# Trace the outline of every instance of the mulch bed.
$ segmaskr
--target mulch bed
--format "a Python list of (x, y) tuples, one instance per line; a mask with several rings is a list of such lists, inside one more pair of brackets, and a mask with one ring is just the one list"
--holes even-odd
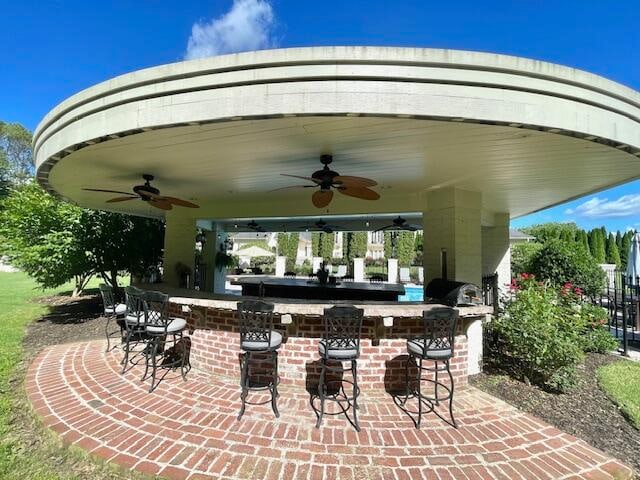
[(84, 295), (76, 298), (65, 296), (42, 297), (38, 302), (49, 306), (50, 312), (29, 325), (23, 343), (28, 361), (37, 352), (48, 346), (57, 344), (105, 338), (106, 319), (101, 316), (102, 312), (101, 301), (99, 295)]
[(579, 369), (579, 380), (575, 388), (567, 394), (553, 394), (503, 375), (498, 372), (485, 372), (470, 378), (470, 384), (503, 400), (520, 409), (536, 416), (564, 431), (577, 437), (621, 460), (640, 472), (640, 432), (626, 420), (617, 407), (600, 389), (597, 384), (596, 370), (601, 366), (618, 361), (619, 357), (611, 355), (588, 354), (583, 365)]

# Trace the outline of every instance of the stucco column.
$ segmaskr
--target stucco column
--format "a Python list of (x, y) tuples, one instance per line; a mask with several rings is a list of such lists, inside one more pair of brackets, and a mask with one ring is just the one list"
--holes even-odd
[(364, 263), (364, 258), (354, 258), (353, 263), (353, 274), (355, 282), (360, 282), (364, 281), (365, 272)]
[(278, 277), (284, 277), (284, 276), (286, 269), (286, 263), (287, 257), (285, 256), (277, 256), (275, 260), (275, 276)]
[(212, 269), (213, 283), (213, 292), (221, 294), (225, 293), (226, 287), (227, 268), (221, 268), (217, 265), (215, 265), (215, 257), (219, 251), (223, 248), (227, 239), (227, 234), (222, 225), (215, 223), (212, 226), (213, 230), (214, 244), (214, 248), (213, 252), (214, 258), (214, 268)]
[(398, 279), (398, 260), (396, 259), (392, 258), (388, 259), (388, 269), (387, 267), (388, 275), (388, 279), (387, 279), (389, 283), (397, 283)]
[(205, 271), (204, 284), (202, 288), (205, 291), (213, 292), (213, 284), (215, 265), (215, 259), (217, 238), (214, 231), (206, 230), (204, 231), (205, 241), (202, 253), (202, 259), (205, 266)]
[(312, 273), (317, 273), (320, 268), (320, 266), (322, 262), (322, 257), (312, 257)]
[(496, 272), (498, 273), (498, 287), (503, 291), (506, 284), (510, 283), (511, 275), (509, 233), (509, 227), (510, 219), (508, 213), (500, 213), (494, 215), (494, 221), (492, 226), (486, 227), (482, 227), (482, 271), (483, 275), (490, 275)]
[(180, 287), (180, 279), (176, 269), (177, 263), (182, 263), (191, 269), (191, 273), (189, 281), (189, 288), (193, 287), (195, 264), (195, 250), (196, 220), (192, 218), (186, 218), (180, 215), (180, 212), (176, 211), (167, 213), (165, 221), (164, 257), (163, 266), (163, 282), (169, 286), (176, 287)]
[(443, 268), (445, 262), (447, 279), (468, 282), (480, 285), (482, 274), (481, 193), (451, 188), (444, 188), (429, 192), (425, 196), (426, 205), (423, 213), (424, 231), (424, 249), (423, 262), (426, 284), (431, 280), (442, 276)]

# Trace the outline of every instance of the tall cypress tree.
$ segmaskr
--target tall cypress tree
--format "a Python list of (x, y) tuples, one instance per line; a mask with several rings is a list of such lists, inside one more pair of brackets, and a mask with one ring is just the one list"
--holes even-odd
[(614, 264), (620, 267), (621, 261), (620, 256), (615, 237), (611, 232), (607, 238), (606, 247), (606, 257), (607, 263)]
[(576, 241), (584, 247), (585, 252), (589, 253), (590, 254), (591, 253), (588, 238), (587, 232), (586, 231), (582, 229), (577, 232), (576, 237)]
[(596, 253), (594, 257), (597, 262), (601, 264), (606, 262), (606, 239), (605, 234), (602, 229), (597, 229), (596, 232), (597, 243), (596, 246)]

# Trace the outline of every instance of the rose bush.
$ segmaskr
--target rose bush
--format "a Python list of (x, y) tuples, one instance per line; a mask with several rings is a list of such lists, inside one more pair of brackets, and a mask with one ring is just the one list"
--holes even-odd
[(582, 302), (584, 292), (570, 283), (565, 283), (559, 288), (548, 281), (540, 281), (533, 275), (525, 273), (511, 284), (512, 296), (506, 305), (504, 313), (487, 326), (487, 354), (485, 358), (489, 364), (506, 371), (524, 381), (533, 383), (551, 391), (563, 392), (571, 388), (575, 382), (576, 367), (582, 359), (585, 351), (603, 352), (615, 348), (616, 342), (603, 326), (606, 321), (606, 310)]

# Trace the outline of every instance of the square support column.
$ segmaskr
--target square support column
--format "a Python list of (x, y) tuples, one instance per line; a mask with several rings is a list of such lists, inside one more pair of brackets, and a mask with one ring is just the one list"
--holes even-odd
[(202, 253), (202, 259), (205, 265), (205, 276), (202, 287), (203, 291), (213, 292), (213, 286), (215, 271), (215, 260), (217, 239), (216, 232), (209, 230), (204, 230), (205, 240)]
[(424, 231), (424, 247), (423, 262), (425, 277), (425, 285), (434, 278), (441, 277), (445, 268), (448, 279), (481, 285), (482, 270), (481, 207), (482, 203), (481, 193), (451, 188), (444, 188), (426, 194), (426, 206), (423, 213)]
[[(213, 276), (213, 292), (216, 293), (221, 294), (225, 293), (226, 289), (227, 268), (225, 267), (220, 268), (216, 264), (212, 270)], [(214, 249), (213, 254), (215, 258), (220, 250), (223, 249), (228, 236), (222, 225), (218, 223), (214, 223), (212, 226), (214, 239)], [(225, 249), (224, 253), (227, 253)]]
[(499, 213), (494, 215), (494, 219), (493, 226), (486, 227), (482, 227), (482, 271), (483, 275), (490, 275), (494, 273), (498, 273), (498, 285), (499, 289), (504, 290), (506, 285), (510, 283), (511, 277), (509, 230), (510, 217), (508, 213)]
[(166, 214), (165, 225), (164, 254), (163, 269), (163, 282), (169, 286), (174, 287), (180, 287), (180, 279), (175, 267), (178, 263), (182, 263), (191, 269), (188, 288), (193, 288), (195, 265), (195, 253), (196, 219), (180, 216), (180, 212), (172, 212)]

